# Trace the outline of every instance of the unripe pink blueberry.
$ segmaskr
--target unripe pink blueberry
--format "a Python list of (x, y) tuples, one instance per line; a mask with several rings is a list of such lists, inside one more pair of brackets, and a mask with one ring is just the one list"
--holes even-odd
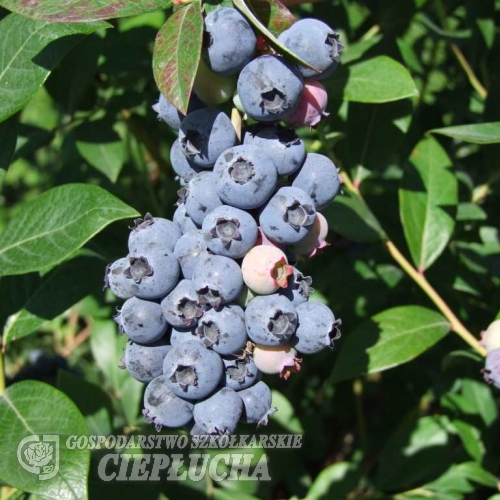
[(285, 253), (276, 247), (269, 245), (259, 245), (252, 248), (244, 257), (241, 268), (244, 282), (253, 292), (262, 295), (272, 294), (281, 287), (284, 288), (288, 285), (287, 277), (293, 273), (293, 267), (289, 265)]
[(280, 244), (269, 239), (262, 230), (260, 226), (258, 228), (258, 235), (257, 240), (255, 246), (262, 245), (269, 245), (274, 246), (282, 250), (283, 251), (285, 247), (284, 245), (280, 245)]
[(291, 248), (294, 253), (305, 258), (311, 258), (320, 253), (326, 247), (331, 245), (325, 241), (328, 234), (328, 223), (325, 217), (321, 213), (317, 212), (316, 220), (312, 228), (305, 238)]
[(286, 380), (289, 378), (292, 373), (300, 372), (302, 359), (297, 357), (297, 351), (287, 343), (282, 345), (274, 347), (255, 345), (253, 352), (253, 358), (256, 366), (262, 373), (269, 374), (280, 374), (280, 376)]
[(500, 320), (495, 320), (490, 324), (486, 330), (481, 333), (482, 338), (480, 343), (484, 346), (488, 353), (496, 349), (500, 349)]
[(329, 113), (325, 111), (328, 103), (328, 95), (324, 86), (320, 83), (316, 81), (312, 81), (305, 84), (302, 96), (296, 108), (290, 115), (286, 117), (285, 122), (293, 127), (299, 127), (308, 126), (312, 128), (318, 125), (323, 118), (327, 117)]

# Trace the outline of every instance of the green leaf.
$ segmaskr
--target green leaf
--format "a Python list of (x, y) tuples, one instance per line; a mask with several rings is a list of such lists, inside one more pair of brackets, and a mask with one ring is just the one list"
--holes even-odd
[(0, 237), (0, 275), (9, 275), (20, 274), (36, 271), (56, 265), (71, 255), (106, 226), (115, 221), (138, 216), (136, 211), (100, 187), (82, 184), (67, 184), (52, 189), (25, 204), (14, 215)]
[[(15, 151), (17, 138), (17, 116), (13, 116), (9, 119), (0, 123), (0, 174), (2, 171), (4, 176), (8, 169)], [(2, 186), (2, 180), (0, 177), (0, 190)]]
[(158, 33), (155, 42), (153, 57), (153, 72), (155, 80), (161, 92), (181, 113), (186, 114), (193, 85), (200, 59), (203, 40), (203, 32), (204, 28), (201, 4), (198, 0), (179, 9), (167, 20)]
[[(0, 480), (18, 489), (36, 494), (43, 498), (59, 498), (80, 500), (87, 497), (87, 478), (90, 459), (89, 450), (70, 449), (65, 445), (69, 436), (87, 436), (88, 432), (84, 419), (72, 401), (65, 395), (47, 384), (35, 381), (22, 381), (8, 388), (0, 397), (0, 421), (8, 432), (4, 432), (0, 444), (0, 459), (2, 463), (0, 470)], [(54, 459), (58, 455), (59, 470), (52, 479), (39, 480), (38, 474), (26, 471), (16, 458), (19, 444), (24, 438), (36, 435), (54, 435), (59, 437), (59, 446), (52, 442)], [(22, 457), (27, 446), (26, 443), (20, 450)]]
[(325, 84), (331, 99), (337, 99), (368, 103), (379, 103), (395, 101), (406, 98), (418, 96), (418, 92), (415, 83), (407, 69), (397, 61), (385, 55), (381, 55), (349, 66), (340, 66), (333, 74)]
[(297, 63), (301, 65), (314, 70), (320, 73), (320, 71), (312, 66), (301, 58), (292, 52), (286, 47), (278, 41), (278, 40), (269, 29), (267, 29), (246, 4), (244, 0), (233, 0), (233, 3), (236, 8), (242, 12), (242, 13), (266, 39), (270, 45), (271, 45), (280, 53), (289, 57)]
[(420, 271), (424, 271), (431, 266), (440, 255), (447, 245), (455, 227), (455, 217), (458, 198), (458, 182), (451, 169), (451, 161), (446, 152), (434, 138), (429, 136), (420, 141), (412, 153), (411, 164), (407, 166), (399, 193), (400, 207), (400, 215), (407, 243), (414, 262)]
[(79, 152), (86, 161), (97, 170), (104, 174), (111, 182), (115, 183), (127, 159), (127, 153), (125, 144), (114, 128), (112, 123), (107, 119), (87, 122), (79, 127), (75, 130), (76, 138), (76, 146)]
[(9, 0), (0, 0), (0, 5), (9, 10), (30, 18), (49, 21), (53, 23), (67, 22), (78, 23), (84, 21), (92, 21), (122, 17), (133, 16), (156, 10), (169, 8), (172, 4), (172, 0), (139, 0), (129, 1), (107, 0), (94, 0), (90, 1), (84, 0), (33, 0), (29, 1)]
[(293, 406), (287, 398), (280, 392), (276, 390), (272, 390), (272, 406), (277, 408), (277, 412), (273, 414), (271, 418), (284, 428), (287, 432), (299, 434), (305, 432), (299, 419), (295, 414)]
[(112, 406), (110, 396), (106, 393), (98, 386), (88, 381), (65, 370), (58, 371), (58, 388), (71, 398), (85, 418), (89, 433), (89, 435), (110, 435), (112, 431)]
[(3, 333), (3, 346), (33, 333), (46, 321), (53, 319), (63, 313), (69, 308), (89, 294), (99, 289), (102, 283), (104, 264), (101, 259), (90, 256), (82, 256), (74, 259), (58, 267), (45, 276), (36, 289), (32, 290), (30, 294), (17, 312), (9, 317)]
[(443, 316), (436, 312), (420, 306), (401, 306), (386, 310), (372, 317), (369, 321), (364, 323), (339, 342), (340, 350), (333, 372), (333, 380), (339, 381), (356, 377), (360, 375), (381, 371), (403, 364), (415, 358), (430, 348), (445, 336), (450, 331), (450, 325)]
[(474, 460), (480, 462), (485, 452), (485, 446), (481, 439), (481, 432), (475, 427), (467, 422), (456, 419), (452, 421), (452, 424), (455, 428), (465, 449)]
[(490, 426), (495, 422), (498, 417), (498, 411), (494, 396), (493, 396), (491, 387), (481, 381), (469, 379), (464, 379), (462, 382), (462, 393), (465, 399), (473, 405), (476, 411), (481, 417), (486, 426)]
[(457, 221), (487, 220), (488, 217), (486, 212), (484, 211), (482, 207), (475, 203), (469, 202), (463, 202), (458, 205), (457, 209), (457, 213), (456, 217)]
[(341, 196), (337, 196), (332, 204), (326, 209), (325, 214), (331, 230), (342, 235), (351, 241), (358, 242), (377, 242), (384, 238), (384, 232), (374, 215), (362, 200), (357, 196), (348, 192)]
[(482, 123), (456, 126), (433, 129), (428, 132), (438, 134), (447, 136), (457, 140), (463, 141), (476, 144), (493, 144), (500, 143), (500, 122), (491, 122), (487, 123)]
[(248, 0), (249, 4), (255, 13), (257, 17), (268, 30), (275, 36), (277, 36), (290, 27), (295, 21), (295, 17), (280, 0)]
[(0, 21), (0, 52), (1, 56), (0, 73), (0, 121), (4, 120), (16, 112), (29, 102), (61, 59), (83, 36), (109, 26), (104, 22), (73, 24), (57, 23), (53, 24), (21, 17), (15, 14), (11, 14)]
[(350, 492), (356, 488), (362, 476), (362, 473), (357, 465), (349, 462), (339, 462), (324, 468), (315, 479), (307, 493), (308, 500), (318, 500), (322, 499), (335, 500), (345, 500), (348, 496)]

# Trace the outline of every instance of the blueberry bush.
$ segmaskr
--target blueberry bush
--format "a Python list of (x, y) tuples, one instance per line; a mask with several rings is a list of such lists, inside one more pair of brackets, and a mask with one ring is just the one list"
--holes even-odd
[[(500, 379), (500, 221), (500, 2), (460, 2), (453, 0), (283, 0), (0, 0), (0, 461), (1, 498), (104, 498), (325, 499), (500, 499), (500, 470), (498, 410)], [(197, 481), (102, 481), (99, 462), (108, 449), (59, 448), (59, 472), (46, 482), (21, 467), (17, 444), (30, 435), (89, 436), (200, 434), (302, 434), (302, 449), (253, 449), (255, 464), (265, 453), (270, 481), (214, 481), (208, 473)], [(135, 467), (147, 449), (119, 449)]]

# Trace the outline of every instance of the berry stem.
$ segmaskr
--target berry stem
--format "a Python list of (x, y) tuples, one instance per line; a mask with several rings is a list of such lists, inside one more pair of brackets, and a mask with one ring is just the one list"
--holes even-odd
[(1, 393), (2, 395), (5, 390), (6, 386), (5, 380), (4, 359), (4, 354), (3, 349), (0, 349), (0, 395)]
[[(429, 282), (423, 273), (418, 272), (405, 257), (392, 241), (384, 234), (384, 245), (392, 257), (409, 276), (423, 291), (449, 321), (451, 330), (457, 334), (476, 351), (483, 356), (486, 356), (486, 350), (480, 345), (478, 340), (473, 335), (462, 323), (444, 300)], [(360, 199), (375, 219), (376, 217), (369, 208), (361, 194), (358, 187), (354, 185), (348, 174), (342, 170), (341, 175), (347, 189), (360, 198)]]
[(241, 138), (242, 132), (242, 119), (240, 114), (237, 108), (233, 107), (231, 113), (231, 121), (236, 132), (239, 141), (241, 142), (242, 136)]

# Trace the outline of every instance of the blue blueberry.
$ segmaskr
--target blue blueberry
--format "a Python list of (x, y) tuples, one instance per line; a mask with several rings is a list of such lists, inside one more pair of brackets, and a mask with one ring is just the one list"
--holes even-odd
[(280, 289), (278, 293), (286, 297), (296, 307), (301, 304), (308, 301), (310, 295), (314, 290), (312, 286), (312, 278), (308, 276), (304, 276), (296, 267), (293, 267), (293, 273), (288, 278), (288, 284), (286, 288)]
[(181, 203), (174, 212), (173, 217), (173, 222), (178, 224), (183, 234), (189, 231), (198, 229), (199, 226), (195, 224), (191, 218), (187, 213), (184, 203)]
[(202, 340), (205, 346), (212, 349), (220, 355), (229, 355), (239, 353), (245, 347), (247, 340), (247, 335), (245, 323), (245, 315), (243, 310), (239, 305), (230, 304), (217, 309), (213, 309), (207, 310), (199, 320), (196, 333)]
[(110, 264), (106, 267), (104, 281), (104, 288), (109, 288), (114, 295), (119, 298), (124, 300), (133, 297), (135, 291), (133, 282), (127, 278), (124, 272), (129, 266), (128, 258), (124, 257)]
[(224, 387), (209, 398), (199, 403), (195, 404), (193, 412), (194, 419), (197, 426), (202, 435), (211, 434), (232, 434), (235, 430), (238, 422), (242, 414), (243, 406), (242, 400), (234, 390)]
[(178, 281), (180, 273), (180, 267), (178, 262), (173, 253), (168, 250), (156, 251), (145, 254), (128, 255), (129, 266), (124, 271), (126, 277), (131, 281), (135, 296), (139, 298), (151, 300), (165, 297), (174, 287)]
[[(163, 121), (173, 129), (175, 130), (179, 130), (181, 123), (185, 116), (176, 109), (174, 105), (167, 100), (162, 94), (160, 94), (158, 103), (152, 106), (153, 110), (158, 114), (158, 119)], [(203, 102), (193, 93), (191, 96), (188, 108), (188, 114), (205, 106)]]
[(240, 101), (246, 113), (252, 118), (259, 121), (277, 121), (281, 120), (290, 114), (298, 104), (304, 88), (303, 79), (297, 67), (278, 56), (267, 54), (254, 59), (243, 68), (239, 76), (237, 84), (237, 90)]
[(246, 423), (256, 423), (258, 426), (263, 425), (267, 425), (269, 416), (275, 413), (277, 409), (271, 407), (272, 401), (272, 396), (269, 388), (264, 382), (260, 381), (254, 385), (237, 393), (243, 403), (243, 410), (241, 420)]
[(177, 240), (181, 237), (182, 233), (178, 224), (167, 219), (155, 217), (148, 213), (141, 219), (136, 219), (134, 227), (131, 230), (128, 241), (128, 247), (131, 254), (147, 254), (151, 252), (161, 251), (165, 249), (173, 251)]
[(185, 233), (178, 241), (175, 247), (174, 252), (175, 257), (178, 259), (184, 278), (188, 279), (192, 278), (193, 271), (199, 259), (204, 256), (208, 255), (207, 248), (207, 244), (205, 240), (203, 232), (200, 230), (193, 230)]
[(187, 158), (182, 151), (179, 139), (176, 139), (172, 145), (170, 152), (170, 162), (172, 167), (174, 171), (177, 175), (182, 183), (186, 183), (190, 180), (197, 174), (203, 170), (203, 168), (196, 165)]
[(336, 319), (332, 311), (325, 304), (318, 302), (305, 302), (296, 307), (298, 318), (298, 325), (293, 345), (296, 350), (303, 354), (312, 354), (320, 351), (327, 347), (333, 347), (333, 341), (340, 338), (340, 320)]
[(193, 404), (178, 397), (170, 390), (167, 384), (167, 376), (161, 375), (154, 379), (147, 385), (144, 396), (144, 408), (143, 413), (147, 422), (155, 424), (158, 432), (162, 426), (176, 428), (187, 424), (192, 418), (194, 405)]
[(177, 327), (171, 327), (170, 342), (171, 346), (177, 346), (182, 344), (186, 342), (193, 341), (203, 344), (203, 340), (196, 334), (196, 327), (187, 328)]
[(258, 382), (261, 377), (261, 373), (256, 366), (251, 356), (246, 356), (245, 359), (232, 358), (230, 359), (223, 358), (223, 362), (225, 366), (225, 386), (237, 391), (245, 389)]
[(206, 244), (212, 253), (229, 257), (235, 259), (241, 258), (254, 246), (258, 236), (258, 229), (256, 221), (251, 215), (244, 211), (227, 205), (223, 205), (215, 209), (207, 215), (202, 226), (203, 233)]
[(287, 176), (292, 174), (300, 168), (306, 157), (306, 151), (304, 141), (296, 134), (294, 130), (277, 126), (257, 129), (255, 132), (247, 131), (244, 137), (244, 144), (251, 144), (265, 151), (272, 159), (275, 165), (279, 175)]
[(295, 187), (281, 187), (270, 200), (261, 212), (259, 219), (261, 228), (265, 235), (271, 240), (281, 244), (291, 245), (297, 243), (307, 236), (315, 221), (316, 217), (316, 210), (313, 201), (307, 193), (300, 189)]
[(214, 72), (226, 75), (234, 74), (238, 72), (247, 64), (254, 54), (256, 47), (256, 37), (249, 23), (235, 8), (224, 8), (215, 9), (207, 15), (205, 19), (205, 48), (204, 53), (206, 57), (207, 63)]
[(290, 50), (312, 66), (321, 71), (321, 73), (302, 66), (298, 67), (304, 78), (313, 79), (322, 79), (330, 75), (336, 68), (338, 64), (343, 46), (339, 41), (339, 35), (333, 31), (330, 27), (321, 21), (316, 19), (303, 19), (298, 21), (279, 35), (278, 40)]
[(164, 315), (168, 323), (174, 327), (183, 328), (189, 328), (195, 326), (203, 313), (194, 284), (191, 280), (184, 279), (180, 281), (176, 287), (162, 300), (161, 307)]
[(179, 138), (182, 151), (190, 161), (199, 166), (204, 168), (208, 168), (212, 167), (219, 156), (227, 149), (233, 146), (237, 143), (237, 138), (235, 130), (228, 116), (222, 112), (214, 109), (204, 108), (193, 112), (187, 115), (183, 121), (179, 133)]
[(217, 193), (217, 189), (216, 185), (217, 179), (216, 175), (212, 172), (201, 172), (191, 179), (185, 189), (184, 193), (182, 189), (179, 193), (184, 200), (186, 212), (191, 218), (195, 224), (201, 226), (206, 216), (213, 210), (223, 204)]
[(341, 180), (337, 169), (334, 163), (327, 157), (323, 155), (314, 153), (309, 153), (306, 158), (304, 163), (291, 185), (301, 189), (309, 195), (314, 202), (316, 210), (320, 210), (328, 206), (341, 189)]
[(488, 384), (492, 384), (498, 389), (500, 389), (500, 349), (493, 349), (487, 353), (485, 367), (483, 371), (484, 379)]
[(142, 344), (149, 344), (157, 341), (165, 334), (168, 326), (163, 315), (160, 305), (155, 302), (144, 300), (134, 297), (126, 300), (119, 312), (114, 318), (119, 326), (121, 332), (126, 334), (132, 341)]
[(144, 383), (148, 383), (163, 373), (163, 362), (166, 355), (172, 347), (167, 343), (167, 339), (165, 336), (152, 343), (143, 345), (132, 341), (127, 342), (122, 360), (123, 366), (133, 378)]
[(278, 175), (274, 162), (264, 149), (251, 145), (240, 145), (228, 149), (218, 158), (214, 168), (214, 174), (217, 179), (217, 193), (223, 202), (232, 206), (243, 209), (250, 209), (258, 207), (267, 201), (276, 188)]
[(245, 318), (247, 333), (251, 340), (257, 344), (265, 346), (278, 346), (287, 342), (294, 335), (297, 325), (297, 314), (294, 306), (287, 298), (278, 294), (273, 294), (264, 296), (258, 296), (252, 299), (248, 304), (245, 311)]
[(223, 363), (220, 356), (213, 351), (205, 348), (201, 343), (193, 341), (189, 341), (173, 347), (165, 357), (163, 367), (163, 372), (166, 377), (168, 386), (174, 394), (185, 399), (192, 400), (204, 398), (214, 391), (218, 385), (223, 375)]
[(215, 255), (208, 255), (199, 260), (193, 272), (193, 276), (192, 280), (198, 296), (200, 304), (207, 305), (217, 308), (224, 304), (231, 302), (237, 299), (243, 288), (243, 280), (241, 270), (238, 264), (233, 260), (227, 257)]

